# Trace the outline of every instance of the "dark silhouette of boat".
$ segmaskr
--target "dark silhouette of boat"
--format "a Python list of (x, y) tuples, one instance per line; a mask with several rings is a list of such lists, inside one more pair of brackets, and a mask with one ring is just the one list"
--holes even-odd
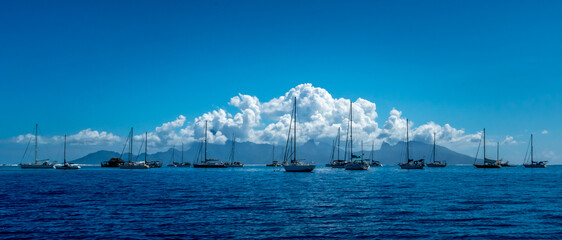
[(499, 161), (497, 160), (490, 159), (486, 158), (486, 138), (485, 136), (486, 132), (484, 127), (483, 132), (483, 155), (484, 160), (483, 164), (476, 164), (476, 162), (478, 155), (478, 151), (480, 147), (480, 145), (479, 145), (475, 159), (475, 161), (474, 166), (477, 168), (501, 168), (501, 165)]
[[(217, 159), (213, 159), (207, 158), (207, 121), (205, 121), (205, 133), (204, 148), (204, 152), (203, 161), (199, 160), (199, 161), (194, 163), (193, 166), (195, 168), (228, 168), (225, 164), (221, 162)], [(199, 150), (198, 158), (198, 160), (201, 155), (201, 153)]]
[(409, 121), (407, 118), (407, 129), (406, 154), (406, 158), (407, 162), (397, 164), (403, 169), (423, 169), (425, 164), (424, 163), (424, 159), (415, 160), (410, 158), (409, 139)]
[(533, 138), (533, 134), (531, 134), (531, 138), (530, 147), (531, 148), (530, 161), (529, 163), (526, 163), (527, 159), (527, 155), (525, 156), (524, 163), (524, 167), (527, 168), (546, 168), (547, 164), (547, 161), (534, 161), (534, 153)]
[(445, 161), (444, 162), (438, 161), (436, 159), (436, 135), (434, 132), (433, 141), (434, 139), (433, 148), (432, 161), (428, 163), (427, 164), (428, 167), (446, 167), (446, 165), (447, 165)]

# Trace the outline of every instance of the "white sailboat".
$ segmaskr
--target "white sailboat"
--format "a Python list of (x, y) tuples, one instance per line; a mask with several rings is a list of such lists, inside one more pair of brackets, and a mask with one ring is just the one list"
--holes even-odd
[(529, 163), (526, 163), (527, 159), (527, 156), (525, 156), (524, 163), (524, 167), (527, 168), (546, 168), (547, 164), (547, 161), (535, 161), (534, 158), (534, 153), (533, 138), (533, 134), (531, 134), (531, 138), (530, 147), (531, 148), (530, 161)]
[(66, 134), (64, 137), (64, 158), (63, 156), (64, 161), (63, 165), (56, 165), (55, 167), (56, 169), (67, 170), (71, 170), (80, 169), (80, 166), (77, 165), (72, 163), (68, 163), (66, 160)]
[[(289, 127), (289, 131), (285, 151), (283, 166), (286, 172), (310, 172), (314, 170), (315, 166), (301, 161), (305, 159), (296, 159), (296, 141), (297, 109), (297, 100), (295, 96), (293, 110), (291, 116), (291, 122)], [(291, 130), (293, 130), (293, 134), (292, 141), (291, 143)]]
[(346, 164), (345, 167), (346, 170), (368, 170), (370, 167), (369, 162), (364, 160), (362, 154), (361, 156), (355, 155), (353, 153), (353, 140), (352, 135), (353, 131), (353, 116), (352, 103), (350, 100), (350, 122), (349, 120), (350, 128), (350, 144), (351, 162)]
[[(35, 139), (35, 158), (34, 163), (21, 163), (19, 164), (20, 168), (25, 169), (50, 169), (54, 168), (55, 163), (49, 163), (48, 161), (49, 159), (38, 160), (37, 158), (38, 148), (38, 124), (36, 124)], [(24, 153), (24, 159), (26, 154), (29, 146), (29, 143), (27, 148), (26, 146), (26, 150)]]
[[(133, 153), (133, 128), (131, 128), (129, 140), (129, 161), (125, 162), (124, 164), (120, 165), (120, 169), (148, 169), (150, 168), (148, 164), (147, 163), (147, 148), (145, 143), (145, 157), (144, 161), (140, 162), (136, 162), (132, 161)], [(145, 142), (146, 144), (147, 142), (147, 137), (146, 135)]]
[(368, 159), (366, 160), (368, 161), (370, 160), (370, 166), (375, 167), (380, 167), (384, 166), (378, 161), (375, 161), (374, 158), (374, 141), (372, 144), (372, 147), (370, 155), (370, 159)]
[(403, 169), (423, 169), (425, 164), (424, 163), (424, 159), (415, 160), (410, 158), (409, 139), (409, 121), (407, 118), (407, 129), (406, 154), (406, 158), (407, 162), (399, 163), (398, 165)]
[(267, 167), (281, 167), (282, 165), (282, 164), (278, 162), (280, 161), (275, 160), (275, 145), (273, 145), (272, 148), (272, 162), (270, 164), (266, 164)]

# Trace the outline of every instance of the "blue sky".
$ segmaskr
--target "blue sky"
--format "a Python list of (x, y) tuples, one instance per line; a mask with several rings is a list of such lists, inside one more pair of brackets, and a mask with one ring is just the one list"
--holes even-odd
[(535, 133), (542, 149), (559, 154), (561, 127), (562, 31), (558, 30), (562, 20), (561, 1), (218, 1), (13, 1), (0, 3), (0, 78), (3, 84), (0, 89), (1, 139), (7, 140), (15, 136), (31, 132), (35, 123), (40, 123), (43, 135), (74, 134), (89, 127), (125, 137), (131, 125), (142, 131), (148, 131), (183, 114), (190, 121), (204, 113), (221, 108), (234, 110), (227, 102), (239, 93), (255, 96), (264, 101), (280, 96), (298, 84), (309, 83), (326, 90), (336, 98), (363, 98), (377, 104), (378, 124), (383, 124), (392, 109), (396, 108), (418, 124), (432, 121), (474, 133), (486, 127), (491, 137), (513, 136), (518, 142), (527, 141), (529, 132)]

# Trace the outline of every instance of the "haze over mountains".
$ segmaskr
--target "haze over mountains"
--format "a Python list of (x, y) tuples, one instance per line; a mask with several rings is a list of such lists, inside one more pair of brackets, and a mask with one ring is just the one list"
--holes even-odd
[[(272, 152), (273, 146), (269, 144), (258, 144), (247, 142), (236, 142), (236, 148), (235, 157), (237, 161), (241, 161), (246, 164), (263, 164), (271, 162), (273, 159)], [(329, 162), (332, 149), (331, 145), (320, 143), (316, 143), (312, 140), (297, 147), (297, 158), (304, 158), (308, 161), (321, 165)], [(374, 159), (386, 165), (395, 164), (401, 161), (405, 161), (405, 141), (394, 145), (383, 143), (380, 149), (374, 151)], [(448, 164), (472, 164), (474, 161), (474, 157), (469, 156), (455, 152), (445, 147), (437, 146), (436, 148), (437, 154), (436, 158), (440, 161), (447, 161)], [(95, 152), (74, 160), (72, 162), (80, 164), (98, 164), (103, 161), (107, 161), (112, 157), (120, 157), (121, 153), (105, 150)], [(231, 143), (229, 140), (225, 145), (215, 144), (208, 144), (207, 158), (217, 158), (224, 162), (228, 161), (228, 157), (231, 150)], [(417, 159), (424, 158), (429, 161), (432, 151), (433, 145), (415, 141), (410, 142), (410, 149), (411, 157)], [(146, 155), (149, 161), (162, 161), (166, 164), (172, 161), (172, 151), (171, 147), (168, 151), (155, 153)], [(184, 147), (184, 161), (189, 162), (193, 162), (199, 150), (200, 143), (194, 143)], [(283, 150), (281, 146), (276, 146), (275, 151), (275, 160), (282, 161)], [(364, 151), (365, 158), (369, 158), (371, 152), (370, 145), (364, 144)], [(176, 161), (181, 161), (181, 148), (176, 148), (174, 155)], [(133, 161), (139, 161), (144, 160), (144, 153), (133, 156)], [(354, 153), (361, 154), (361, 145), (354, 146)], [(128, 152), (126, 152), (121, 156), (124, 160), (128, 160)], [(340, 158), (344, 158), (344, 149), (340, 148)]]

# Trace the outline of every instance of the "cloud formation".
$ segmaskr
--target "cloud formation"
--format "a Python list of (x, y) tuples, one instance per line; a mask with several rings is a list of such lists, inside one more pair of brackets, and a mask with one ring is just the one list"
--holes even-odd
[[(67, 136), (67, 143), (73, 145), (97, 145), (104, 146), (113, 145), (114, 143), (122, 141), (121, 138), (111, 133), (104, 131), (91, 130), (89, 127), (73, 135)], [(51, 144), (60, 143), (64, 141), (64, 136), (56, 136), (50, 137), (38, 136), (37, 140), (39, 144)], [(35, 135), (30, 133), (18, 136), (13, 138), (13, 141), (17, 143), (26, 143), (30, 141), (34, 141)]]
[[(230, 113), (224, 109), (213, 110), (193, 119), (192, 123), (186, 121), (186, 116), (180, 115), (174, 120), (162, 124), (147, 134), (148, 145), (152, 148), (166, 148), (183, 143), (187, 144), (197, 141), (202, 141), (205, 134), (205, 123), (207, 122), (207, 136), (210, 143), (223, 144), (234, 135), (238, 141), (247, 141), (257, 143), (271, 143), (280, 144), (285, 142), (289, 127), (291, 118), (290, 114), (295, 98), (297, 99), (297, 141), (302, 143), (311, 140), (318, 142), (331, 143), (341, 127), (343, 143), (347, 132), (350, 114), (350, 103), (353, 103), (353, 136), (355, 141), (373, 142), (377, 145), (386, 142), (393, 144), (406, 139), (406, 119), (402, 116), (402, 112), (393, 108), (381, 129), (377, 121), (378, 116), (376, 104), (361, 98), (355, 100), (340, 98), (334, 98), (329, 92), (322, 88), (315, 87), (308, 83), (296, 86), (281, 96), (262, 103), (256, 96), (240, 94), (231, 98), (228, 104), (236, 108), (238, 112)], [(468, 134), (462, 129), (457, 129), (448, 124), (440, 125), (432, 121), (416, 127), (410, 120), (410, 140), (432, 142), (435, 133), (436, 141), (441, 144), (459, 144), (479, 141), (482, 133)], [(111, 144), (125, 140), (110, 133), (94, 131), (86, 129), (69, 137), (75, 144), (92, 145)], [(16, 136), (13, 141), (24, 142), (31, 134)], [(40, 141), (61, 141), (60, 137), (45, 138), (39, 137)], [(143, 133), (134, 137), (135, 141), (142, 141), (146, 137)]]

